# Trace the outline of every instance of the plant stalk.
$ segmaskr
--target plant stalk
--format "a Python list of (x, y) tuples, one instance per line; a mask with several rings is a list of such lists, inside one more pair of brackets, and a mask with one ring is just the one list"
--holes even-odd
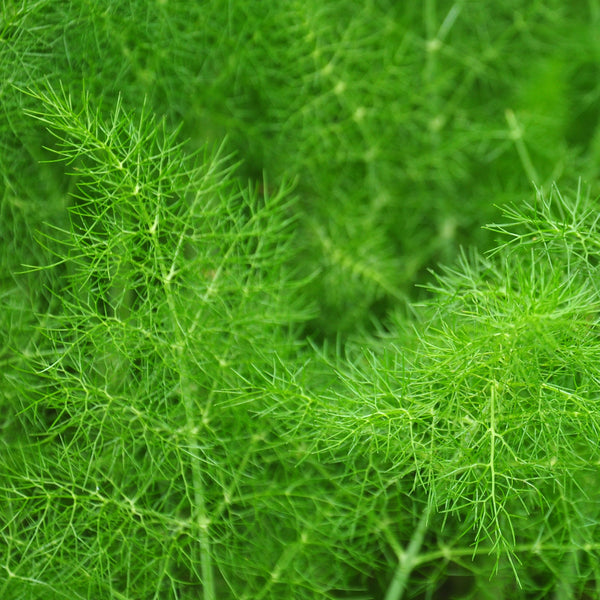
[[(198, 458), (191, 456), (192, 483), (193, 489), (193, 505), (191, 509), (193, 520), (197, 528), (200, 553), (201, 572), (203, 593), (203, 600), (216, 600), (215, 588), (209, 531), (210, 521), (206, 508), (204, 481)], [(180, 375), (180, 389), (186, 417), (187, 441), (189, 448), (195, 448), (197, 440), (197, 432), (193, 398), (192, 397), (189, 377), (183, 354), (184, 344), (184, 339), (181, 328), (176, 316), (176, 310), (170, 286), (170, 279), (163, 270), (163, 283), (165, 294), (171, 315), (176, 342), (178, 370)]]
[(428, 507), (423, 513), (414, 531), (406, 551), (399, 556), (399, 562), (391, 582), (387, 590), (384, 600), (401, 600), (404, 594), (409, 576), (417, 563), (417, 557), (422, 546), (427, 526), (430, 513), (430, 509)]

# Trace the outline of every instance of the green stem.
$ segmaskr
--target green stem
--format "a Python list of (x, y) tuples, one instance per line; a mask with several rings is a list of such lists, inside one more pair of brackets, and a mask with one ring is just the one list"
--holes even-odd
[[(198, 458), (191, 455), (191, 461), (193, 496), (192, 517), (198, 531), (198, 538), (200, 553), (201, 571), (204, 600), (216, 600), (215, 586), (211, 553), (211, 546), (209, 530), (210, 526), (210, 520), (206, 506), (204, 480)], [(190, 380), (185, 362), (184, 351), (185, 341), (180, 324), (177, 319), (177, 313), (170, 286), (170, 278), (165, 269), (161, 268), (165, 294), (171, 315), (176, 344), (177, 360), (178, 371), (180, 375), (180, 390), (186, 417), (187, 441), (189, 448), (197, 447), (197, 437), (196, 414)]]
[(385, 596), (385, 600), (401, 600), (404, 594), (409, 577), (414, 567), (419, 563), (418, 558), (419, 552), (423, 543), (430, 513), (429, 507), (423, 513), (413, 533), (412, 537), (406, 550), (400, 554), (398, 558), (399, 562), (391, 582)]
[(505, 113), (505, 117), (510, 129), (510, 137), (514, 142), (520, 159), (525, 172), (531, 181), (533, 181), (535, 185), (539, 185), (539, 176), (534, 166), (523, 138), (523, 131), (518, 121), (514, 112), (510, 109), (506, 109)]
[[(216, 596), (214, 582), (209, 529), (210, 525), (210, 518), (207, 513), (205, 498), (205, 487), (199, 460), (192, 456), (191, 461), (193, 491), (194, 495), (194, 505), (191, 510), (198, 529), (202, 579), (204, 595), (204, 600), (215, 600)], [(186, 371), (182, 369), (180, 377), (182, 398), (185, 409), (188, 435), (188, 443), (191, 448), (197, 445), (197, 437), (194, 414), (194, 405), (190, 390), (189, 380)], [(182, 346), (179, 346), (178, 353), (181, 360), (181, 350)], [(178, 360), (181, 367), (182, 361)]]

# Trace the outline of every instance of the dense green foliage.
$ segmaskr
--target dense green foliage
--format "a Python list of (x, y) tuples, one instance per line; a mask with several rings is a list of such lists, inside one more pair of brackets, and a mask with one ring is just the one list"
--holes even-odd
[(600, 596), (600, 114), (600, 2), (509, 0), (505, 2), (353, 0), (261, 2), (254, 0), (3, 0), (0, 13), (0, 596), (5, 600), (69, 599), (336, 600), (596, 598)]

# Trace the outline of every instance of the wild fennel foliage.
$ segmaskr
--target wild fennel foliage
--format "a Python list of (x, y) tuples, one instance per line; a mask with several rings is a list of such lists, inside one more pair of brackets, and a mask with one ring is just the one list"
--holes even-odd
[(2, 563), (8, 575), (1, 587), (3, 597), (172, 597), (202, 593), (204, 598), (228, 596), (253, 598), (268, 594), (264, 565), (273, 573), (295, 539), (296, 520), (286, 481), (292, 476), (295, 488), (311, 473), (295, 474), (288, 459), (297, 449), (280, 444), (263, 418), (265, 393), (252, 382), (278, 356), (293, 352), (295, 343), (288, 333), (303, 313), (294, 309), (294, 289), (282, 260), (287, 257), (290, 235), (289, 201), (283, 189), (272, 198), (236, 188), (230, 161), (218, 153), (188, 159), (162, 127), (144, 114), (136, 121), (117, 108), (105, 122), (84, 97), (83, 108), (75, 110), (67, 97), (49, 92), (37, 96), (41, 108), (36, 117), (51, 126), (58, 140), (54, 151), (67, 162), (77, 182), (70, 227), (41, 242), (55, 255), (51, 283), (55, 306), (40, 322), (41, 337), (31, 351), (36, 378), (30, 380), (30, 394), (20, 397), (27, 425), (24, 437), (9, 444), (2, 477), (5, 548)]
[(30, 364), (14, 383), (21, 386), (20, 434), (6, 437), (2, 484), (4, 597), (267, 598), (383, 597), (387, 600), (446, 592), (456, 573), (474, 584), (455, 589), (456, 598), (475, 597), (483, 588), (498, 597), (538, 597), (555, 592), (583, 598), (597, 586), (599, 379), (597, 248), (600, 241), (594, 202), (579, 192), (573, 201), (555, 191), (548, 199), (539, 193), (535, 205), (505, 210), (512, 223), (490, 226), (510, 238), (491, 258), (466, 254), (430, 286), (431, 301), (415, 309), (414, 333), (395, 337), (405, 326), (399, 313), (387, 336), (369, 352), (318, 352), (300, 345), (294, 326), (307, 317), (299, 291), (306, 285), (293, 271), (292, 205), (283, 187), (273, 197), (237, 187), (231, 162), (219, 150), (192, 157), (146, 112), (129, 116), (119, 104), (106, 117), (84, 96), (78, 109), (68, 95), (50, 89), (32, 94), (40, 107), (32, 116), (49, 126), (56, 140), (52, 150), (68, 166), (75, 183), (69, 226), (41, 239), (47, 258), (51, 300), (25, 357)]
[[(539, 195), (523, 207), (532, 180), (541, 187), (560, 177), (562, 190), (580, 173), (596, 186), (598, 155), (598, 3), (507, 1), (488, 7), (469, 2), (365, 2), (354, 12), (346, 0), (273, 3), (260, 11), (248, 1), (95, 2), (3, 2), (0, 11), (0, 189), (1, 341), (0, 590), (2, 598), (401, 598), (582, 598), (598, 596), (598, 399), (598, 204), (581, 193)], [(237, 169), (221, 150), (193, 152), (225, 137), (244, 162)], [(439, 259), (451, 265), (419, 295), (413, 287)], [(496, 253), (455, 257), (461, 243), (487, 248), (499, 232)], [(505, 223), (480, 229), (509, 200)], [(269, 179), (245, 190), (235, 179), (263, 177)], [(295, 178), (299, 202), (289, 200), (287, 177)], [(420, 306), (407, 305), (405, 295), (429, 299)]]
[[(411, 347), (391, 329), (380, 351), (366, 351), (340, 370), (342, 387), (338, 394), (325, 398), (321, 407), (319, 447), (347, 456), (358, 465), (363, 460), (396, 484), (396, 508), (414, 515), (412, 537), (400, 529), (399, 516), (381, 518), (379, 527), (398, 556), (398, 572), (423, 569), (423, 576), (411, 579), (411, 586), (420, 582), (431, 593), (438, 589), (427, 563), (445, 563), (438, 573), (473, 574), (477, 582), (473, 594), (489, 589), (492, 596), (544, 597), (552, 592), (561, 597), (585, 597), (597, 593), (599, 495), (600, 369), (598, 266), (597, 244), (600, 239), (596, 203), (578, 192), (575, 199), (564, 198), (555, 189), (548, 198), (539, 192), (534, 205), (505, 210), (512, 223), (490, 227), (513, 237), (490, 258), (465, 253), (454, 268), (445, 268), (430, 287), (431, 301), (423, 305)], [(382, 483), (374, 480), (368, 496), (376, 497)], [(389, 498), (379, 514), (388, 515), (394, 501)], [(429, 533), (424, 537), (417, 522), (427, 520)], [(409, 552), (410, 540), (418, 540), (415, 557)]]

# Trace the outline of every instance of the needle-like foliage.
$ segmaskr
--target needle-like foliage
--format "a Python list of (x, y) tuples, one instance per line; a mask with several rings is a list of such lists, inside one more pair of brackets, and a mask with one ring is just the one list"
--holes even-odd
[[(178, 597), (187, 590), (202, 590), (205, 598), (215, 598), (228, 588), (254, 587), (252, 552), (259, 552), (262, 521), (255, 523), (248, 511), (248, 497), (268, 494), (277, 471), (270, 469), (272, 438), (259, 417), (263, 393), (252, 384), (252, 377), (293, 345), (286, 339), (300, 315), (291, 296), (294, 287), (282, 265), (290, 239), (289, 201), (283, 188), (272, 197), (235, 187), (230, 160), (219, 151), (187, 159), (164, 128), (143, 112), (135, 118), (124, 113), (119, 104), (105, 123), (84, 97), (78, 110), (64, 93), (35, 93), (41, 109), (34, 116), (51, 126), (57, 140), (55, 151), (77, 179), (68, 230), (57, 229), (41, 241), (55, 256), (51, 291), (55, 308), (40, 319), (40, 338), (31, 349), (31, 366), (40, 376), (28, 394), (19, 399), (30, 421), (27, 435), (10, 445), (5, 472), (3, 512), (7, 523), (3, 596), (8, 597), (25, 581), (32, 583), (32, 597)], [(247, 565), (230, 564), (230, 554), (248, 536)]]
[(4, 0), (0, 11), (0, 599), (269, 600), (582, 599), (599, 597), (600, 448), (600, 243), (598, 187), (600, 67), (600, 3), (510, 0), (488, 5), (461, 0), (287, 2), (155, 0)]
[[(425, 539), (416, 519), (412, 539), (401, 530), (402, 515), (386, 522), (385, 534), (397, 552), (403, 587), (391, 585), (387, 598), (401, 597), (393, 590), (406, 591), (407, 570), (418, 569), (430, 561), (444, 560), (477, 574), (480, 567), (487, 578), (507, 568), (522, 589), (524, 598), (536, 589), (542, 576), (547, 594), (567, 577), (564, 565), (586, 570), (597, 561), (599, 516), (600, 348), (597, 244), (600, 239), (596, 203), (579, 192), (571, 199), (554, 190), (549, 198), (538, 192), (535, 204), (505, 210), (512, 223), (489, 227), (512, 235), (505, 246), (501, 244), (492, 258), (464, 254), (455, 267), (444, 269), (430, 286), (431, 300), (417, 308), (420, 320), (412, 346), (403, 346), (406, 338), (388, 334), (383, 350), (355, 356), (340, 374), (340, 391), (323, 399), (315, 438), (320, 441), (316, 448), (368, 465), (397, 486), (394, 501), (411, 514), (420, 514), (436, 538)], [(528, 562), (537, 555), (545, 565), (533, 579)], [(371, 474), (369, 497), (376, 497), (383, 484)], [(493, 593), (509, 593), (502, 586)]]

